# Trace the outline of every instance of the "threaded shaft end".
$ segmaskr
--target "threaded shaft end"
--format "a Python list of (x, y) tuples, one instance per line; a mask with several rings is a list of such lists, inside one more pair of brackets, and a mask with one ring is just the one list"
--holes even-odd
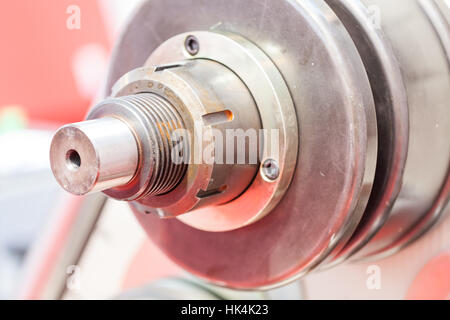
[(172, 155), (175, 146), (178, 142), (176, 136), (175, 130), (184, 129), (185, 127), (183, 120), (173, 105), (168, 101), (157, 94), (149, 93), (144, 93), (127, 96), (117, 98), (131, 107), (139, 109), (145, 116), (148, 128), (152, 128), (151, 133), (151, 143), (153, 154), (153, 158), (151, 162), (152, 167), (150, 170), (151, 177), (148, 185), (143, 195), (161, 195), (167, 193), (177, 186), (182, 179), (186, 171), (187, 164), (183, 162), (179, 164), (173, 162)]

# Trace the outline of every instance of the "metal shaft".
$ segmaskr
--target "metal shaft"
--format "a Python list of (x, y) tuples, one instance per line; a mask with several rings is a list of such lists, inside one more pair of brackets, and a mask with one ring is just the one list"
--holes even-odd
[(151, 147), (151, 156), (148, 181), (145, 192), (146, 195), (157, 195), (166, 193), (177, 185), (185, 172), (186, 165), (182, 163), (174, 163), (173, 156), (175, 130), (183, 128), (183, 121), (169, 102), (155, 94), (146, 93), (107, 99), (101, 103), (120, 108), (126, 108), (131, 111), (142, 114), (141, 120), (149, 130), (146, 134), (133, 130), (123, 121), (113, 117), (105, 117), (64, 126), (55, 134), (51, 147), (51, 163), (53, 172), (58, 181), (67, 191), (79, 195), (120, 187), (129, 183), (139, 168), (139, 159), (143, 157), (140, 145), (145, 144)]
[(129, 182), (133, 177), (138, 165), (138, 147), (135, 137), (127, 124), (116, 118), (109, 117), (76, 123), (65, 126), (58, 130), (52, 141), (50, 153), (51, 165), (54, 174), (59, 183), (65, 190), (74, 194), (81, 195), (123, 185)]

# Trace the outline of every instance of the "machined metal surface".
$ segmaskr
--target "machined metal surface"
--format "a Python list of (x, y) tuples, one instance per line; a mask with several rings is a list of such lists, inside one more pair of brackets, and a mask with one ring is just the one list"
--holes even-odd
[(358, 252), (379, 230), (389, 217), (391, 209), (400, 191), (405, 163), (407, 158), (409, 135), (409, 115), (407, 99), (402, 76), (394, 51), (388, 39), (380, 27), (372, 18), (368, 9), (361, 1), (340, 1), (328, 0), (328, 4), (339, 17), (351, 35), (364, 63), (370, 81), (376, 107), (379, 147), (376, 173), (373, 190), (363, 217), (360, 223), (349, 241), (336, 257), (332, 257), (325, 267), (329, 267), (343, 261)]
[[(243, 196), (225, 205), (197, 211), (178, 217), (181, 221), (198, 229), (209, 231), (226, 231), (245, 226), (262, 218), (274, 208), (284, 195), (292, 179), (298, 152), (298, 128), (296, 112), (288, 89), (281, 75), (276, 67), (260, 49), (247, 40), (237, 35), (224, 33), (203, 31), (184, 33), (173, 37), (159, 46), (146, 61), (146, 65), (163, 65), (175, 61), (180, 61), (187, 57), (183, 45), (187, 40), (194, 38), (198, 43), (199, 49), (194, 56), (190, 54), (195, 59), (215, 61), (227, 67), (239, 77), (246, 85), (255, 101), (261, 121), (261, 125), (264, 130), (262, 147), (259, 151), (261, 155), (261, 174), (256, 176), (245, 192)], [(278, 175), (275, 179), (269, 179), (263, 170), (268, 160), (273, 161), (277, 164)]]
[(206, 60), (188, 62), (182, 66), (164, 64), (153, 71), (153, 67), (146, 67), (132, 71), (119, 80), (114, 89), (114, 94), (119, 96), (139, 93), (152, 90), (170, 100), (180, 108), (179, 112), (184, 120), (189, 135), (183, 137), (191, 148), (180, 157), (187, 162), (187, 172), (176, 188), (169, 193), (155, 197), (141, 196), (139, 200), (131, 204), (146, 214), (155, 213), (159, 216), (175, 216), (208, 205), (228, 202), (239, 196), (249, 185), (258, 171), (257, 159), (252, 162), (248, 160), (249, 144), (245, 146), (243, 163), (237, 163), (232, 159), (231, 163), (226, 162), (227, 156), (226, 143), (214, 146), (214, 152), (211, 159), (204, 158), (210, 145), (214, 145), (215, 133), (220, 133), (224, 138), (229, 130), (236, 128), (245, 132), (250, 129), (255, 131), (255, 142), (257, 147), (257, 133), (261, 126), (259, 114), (251, 95), (239, 78), (220, 64)]
[(115, 118), (109, 117), (66, 126), (62, 128), (55, 134), (50, 152), (53, 172), (61, 186), (69, 192), (80, 195), (107, 189), (126, 184), (133, 178), (138, 165), (138, 147), (131, 129), (122, 121)]
[[(277, 1), (266, 4), (274, 14), (266, 14), (267, 8), (257, 1), (252, 1), (243, 9), (240, 1), (179, 1), (175, 7), (185, 13), (173, 24), (159, 18), (163, 9), (165, 14), (175, 14), (170, 7), (165, 7), (163, 2), (154, 1), (143, 5), (129, 25), (115, 55), (109, 78), (110, 87), (123, 74), (133, 68), (143, 64), (160, 43), (174, 35), (196, 30), (225, 30), (249, 39), (267, 54), (277, 67), (287, 84), (296, 108), (299, 131), (299, 152), (293, 179), (280, 204), (261, 220), (238, 230), (218, 233), (201, 231), (176, 220), (161, 220), (152, 215), (146, 215), (136, 210), (136, 215), (152, 239), (173, 259), (189, 271), (205, 279), (228, 286), (244, 288), (264, 287), (279, 284), (303, 273), (326, 257), (330, 251), (339, 250), (353, 232), (363, 214), (364, 204), (370, 193), (376, 158), (376, 124), (373, 100), (365, 70), (350, 36), (334, 14), (324, 3)], [(312, 22), (310, 17), (319, 8), (327, 13)], [(137, 34), (149, 34), (145, 42), (135, 40)], [(193, 8), (202, 8), (202, 19), (191, 19), (199, 13)], [(185, 241), (177, 241), (169, 234), (176, 234)], [(247, 198), (250, 203), (259, 199)], [(128, 53), (133, 51), (133, 60)], [(245, 207), (239, 211), (245, 214)]]
[[(122, 131), (121, 139), (135, 137), (136, 142), (127, 144), (134, 151), (128, 154), (129, 165), (118, 171), (123, 183), (111, 182), (103, 192), (114, 198), (128, 200), (138, 220), (149, 236), (168, 256), (192, 274), (218, 285), (242, 289), (269, 288), (283, 284), (317, 269), (324, 269), (349, 260), (375, 259), (394, 253), (419, 237), (438, 221), (449, 201), (450, 125), (450, 74), (449, 69), (450, 7), (442, 0), (302, 0), (247, 1), (245, 7), (239, 0), (171, 0), (145, 1), (132, 18), (115, 50), (104, 96), (112, 96), (94, 107), (87, 118), (96, 121), (120, 121), (131, 129)], [(258, 135), (258, 162), (217, 164), (220, 153), (228, 154), (212, 132), (276, 130), (279, 136)], [(57, 164), (70, 172), (79, 161), (66, 152), (77, 149), (66, 144), (64, 137)], [(194, 162), (197, 147), (203, 155), (204, 130), (209, 143), (214, 142), (210, 162)], [(174, 152), (190, 160), (177, 168), (168, 158)], [(184, 129), (190, 135), (172, 140), (175, 129)], [(182, 152), (176, 146), (182, 142), (191, 146)], [(272, 142), (279, 142), (279, 154), (272, 149)], [(249, 158), (256, 152), (245, 149), (244, 158)], [(86, 134), (87, 139), (96, 149), (92, 135)], [(161, 124), (169, 124), (170, 129), (160, 130)], [(74, 179), (74, 191), (80, 182)]]
[[(450, 196), (448, 188), (450, 155), (450, 118), (449, 114), (450, 86), (449, 60), (439, 35), (418, 1), (403, 1), (392, 2), (381, 0), (377, 1), (362, 1), (367, 6), (374, 5), (378, 7), (381, 13), (381, 28), (393, 47), (396, 61), (400, 67), (408, 103), (409, 119), (409, 136), (407, 157), (401, 183), (401, 189), (389, 214), (389, 218), (371, 241), (357, 254), (356, 258), (379, 258), (394, 253), (429, 228), (443, 212), (443, 204), (448, 203)], [(433, 222), (416, 229), (425, 220), (429, 220), (431, 215)], [(449, 16), (450, 7), (441, 13)], [(437, 210), (433, 208), (436, 203), (440, 203)], [(410, 233), (413, 229), (416, 236)]]

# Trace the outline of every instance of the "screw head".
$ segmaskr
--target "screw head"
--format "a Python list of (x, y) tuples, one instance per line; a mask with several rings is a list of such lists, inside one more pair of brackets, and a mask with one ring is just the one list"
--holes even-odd
[(192, 35), (190, 35), (186, 37), (184, 45), (185, 45), (185, 48), (188, 53), (193, 56), (196, 55), (199, 51), (200, 47), (198, 39), (194, 36)]
[(272, 159), (268, 159), (263, 162), (261, 168), (262, 173), (266, 179), (273, 181), (275, 180), (279, 177), (280, 171), (279, 166), (276, 160)]

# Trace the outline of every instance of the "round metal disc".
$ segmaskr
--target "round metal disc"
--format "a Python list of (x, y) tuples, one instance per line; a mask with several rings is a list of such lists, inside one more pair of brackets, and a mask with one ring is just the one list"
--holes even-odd
[(381, 13), (380, 28), (391, 45), (401, 72), (403, 88), (397, 88), (406, 92), (409, 115), (409, 136), (407, 150), (407, 156), (399, 186), (400, 190), (389, 212), (389, 216), (382, 227), (368, 243), (354, 255), (352, 259), (379, 259), (395, 253), (425, 233), (442, 217), (443, 209), (449, 200), (450, 145), (449, 141), (450, 131), (449, 103), (450, 99), (449, 38), (450, 26), (445, 18), (449, 16), (449, 8), (437, 7), (438, 2), (443, 5), (443, 1), (420, 1), (398, 0), (394, 2), (381, 0), (361, 0), (367, 8), (373, 7)]
[(325, 0), (328, 4), (339, 17), (351, 35), (364, 63), (370, 80), (376, 107), (377, 116), (379, 145), (383, 146), (379, 151), (375, 180), (372, 192), (367, 208), (361, 221), (351, 238), (335, 259), (326, 266), (327, 268), (343, 261), (356, 253), (373, 238), (387, 220), (391, 209), (401, 188), (403, 171), (405, 167), (408, 148), (408, 137), (409, 123), (407, 99), (401, 72), (394, 53), (387, 38), (379, 27), (370, 18), (370, 12), (360, 1), (346, 0)]
[(176, 219), (163, 219), (135, 211), (137, 217), (148, 234), (165, 253), (189, 272), (217, 284), (238, 288), (267, 288), (284, 282), (303, 274), (331, 254), (341, 250), (360, 221), (370, 194), (376, 165), (377, 141), (375, 110), (369, 82), (359, 54), (344, 26), (324, 1), (313, 0), (291, 1), (285, 0), (263, 1), (246, 1), (244, 6), (240, 0), (176, 0), (172, 1), (154, 0), (144, 3), (131, 21), (116, 50), (108, 81), (108, 91), (119, 77), (132, 69), (143, 65), (153, 50), (172, 36), (189, 31), (217, 29), (238, 34), (255, 44), (267, 54), (279, 69), (289, 87), (296, 109), (300, 133), (297, 166), (291, 185), (278, 206), (264, 218), (255, 223), (235, 231), (216, 233), (197, 230)]
[(199, 44), (199, 49), (195, 55), (195, 59), (204, 59), (216, 62), (228, 68), (242, 80), (250, 92), (257, 106), (260, 119), (264, 130), (277, 132), (279, 150), (278, 154), (270, 154), (270, 134), (268, 134), (263, 145), (261, 164), (270, 157), (278, 164), (279, 176), (272, 180), (266, 178), (262, 172), (254, 177), (252, 182), (246, 189), (244, 195), (222, 205), (198, 209), (178, 217), (183, 222), (195, 228), (207, 231), (221, 232), (234, 230), (253, 223), (268, 214), (279, 202), (288, 188), (292, 179), (295, 168), (298, 152), (298, 124), (295, 107), (291, 98), (289, 90), (277, 68), (264, 53), (256, 46), (239, 35), (208, 31), (190, 32), (173, 37), (159, 46), (152, 54), (146, 64), (151, 65), (163, 65), (175, 61), (181, 61), (186, 59), (185, 40), (194, 37)]

